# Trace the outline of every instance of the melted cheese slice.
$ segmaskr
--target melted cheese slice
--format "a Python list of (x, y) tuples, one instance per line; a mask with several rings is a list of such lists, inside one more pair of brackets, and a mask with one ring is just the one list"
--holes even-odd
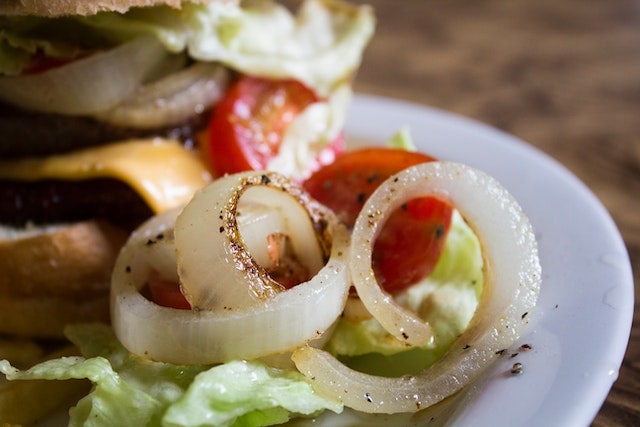
[(198, 157), (193, 153), (186, 149), (177, 141), (158, 139), (133, 140), (42, 158), (33, 158), (4, 161), (0, 161), (0, 178), (25, 181), (32, 181), (46, 179), (79, 180), (98, 178), (111, 178), (125, 182), (141, 196), (153, 211), (157, 213), (188, 202), (195, 191), (201, 188), (211, 181), (211, 175)]

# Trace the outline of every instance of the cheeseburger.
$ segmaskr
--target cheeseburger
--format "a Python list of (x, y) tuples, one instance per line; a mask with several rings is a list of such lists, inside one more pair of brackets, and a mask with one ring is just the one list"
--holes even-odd
[(5, 0), (0, 3), (0, 240), (0, 333), (6, 337), (60, 338), (65, 325), (80, 321), (109, 321), (108, 285), (115, 257), (131, 231), (148, 217), (187, 202), (195, 192), (216, 177), (246, 169), (268, 169), (301, 178), (341, 149), (341, 131), (353, 77), (374, 27), (371, 9), (332, 0), (309, 0), (291, 9), (268, 0), (241, 1), (117, 0)]

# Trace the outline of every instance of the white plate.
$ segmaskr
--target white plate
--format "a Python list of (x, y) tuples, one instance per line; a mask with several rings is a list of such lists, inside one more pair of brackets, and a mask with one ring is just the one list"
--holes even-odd
[[(447, 424), (459, 426), (588, 426), (596, 415), (617, 376), (627, 345), (633, 316), (634, 292), (630, 261), (623, 241), (608, 212), (582, 182), (551, 158), (514, 137), (463, 117), (417, 105), (383, 98), (360, 95), (356, 97), (348, 117), (347, 138), (382, 143), (401, 127), (408, 128), (418, 148), (438, 158), (465, 163), (492, 174), (514, 195), (527, 213), (536, 231), (543, 270), (543, 282), (538, 306), (532, 326), (507, 357), (503, 358), (459, 398), (447, 417)], [(509, 372), (514, 362), (523, 363), (524, 372), (514, 377)], [(511, 358), (521, 344), (529, 344), (532, 349)]]
[[(477, 381), (452, 400), (443, 413), (426, 412), (414, 417), (401, 416), (366, 419), (366, 425), (430, 425), (481, 426), (507, 425), (517, 426), (589, 426), (616, 378), (628, 341), (632, 320), (634, 298), (632, 274), (628, 255), (620, 235), (610, 216), (593, 194), (574, 176), (552, 159), (516, 138), (489, 127), (459, 116), (418, 105), (359, 94), (351, 107), (346, 131), (348, 139), (381, 144), (402, 127), (407, 127), (419, 149), (439, 158), (462, 162), (488, 172), (499, 180), (516, 198), (530, 217), (537, 234), (543, 271), (543, 283), (538, 307), (527, 334)], [(341, 415), (312, 425), (354, 425), (352, 417)], [(523, 363), (523, 374), (516, 376), (509, 373), (514, 362)], [(531, 351), (517, 351), (520, 344), (530, 344)], [(59, 425), (64, 416), (46, 425)]]

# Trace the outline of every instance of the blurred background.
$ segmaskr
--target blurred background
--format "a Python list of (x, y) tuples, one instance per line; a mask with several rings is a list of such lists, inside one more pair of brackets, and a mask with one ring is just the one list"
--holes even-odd
[(608, 209), (621, 232), (632, 260), (636, 288), (634, 324), (628, 349), (618, 379), (594, 422), (593, 426), (621, 426), (640, 425), (640, 316), (638, 312), (640, 273), (640, 0), (483, 0), (370, 0), (356, 2), (370, 4), (376, 9), (377, 29), (356, 80), (356, 91), (415, 102), (470, 117), (515, 135), (561, 162), (590, 188)]

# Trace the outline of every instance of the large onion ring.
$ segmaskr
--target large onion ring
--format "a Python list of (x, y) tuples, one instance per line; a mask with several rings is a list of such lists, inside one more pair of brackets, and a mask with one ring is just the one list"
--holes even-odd
[[(89, 56), (41, 73), (0, 77), (0, 99), (19, 107), (32, 111), (72, 115), (81, 115), (97, 113), (117, 105), (129, 96), (166, 61), (174, 59), (154, 37), (140, 37), (122, 44), (110, 50)], [(183, 61), (181, 57), (175, 57), (176, 60)]]
[[(347, 263), (349, 244), (349, 233), (332, 213), (319, 207), (326, 235), (331, 238), (330, 256), (328, 261), (312, 279), (262, 301), (260, 305), (231, 310), (220, 308), (213, 310), (181, 310), (158, 306), (144, 297), (140, 292), (145, 285), (153, 268), (148, 249), (152, 242), (171, 238), (175, 221), (180, 213), (179, 209), (170, 210), (151, 219), (134, 232), (118, 257), (112, 278), (111, 299), (111, 314), (114, 331), (123, 345), (132, 352), (159, 361), (184, 364), (200, 364), (219, 363), (242, 358), (250, 359), (291, 350), (317, 338), (330, 328), (342, 311), (348, 292)], [(201, 238), (206, 238), (206, 230), (201, 230)], [(166, 248), (160, 251), (166, 257)], [(234, 269), (236, 265), (230, 264), (228, 268)]]
[[(351, 251), (366, 251), (351, 255), (351, 270), (359, 294), (369, 309), (374, 306), (374, 317), (387, 316), (386, 311), (400, 310), (388, 297), (375, 297), (384, 293), (371, 291), (371, 287), (379, 287), (371, 275), (371, 247), (376, 231), (391, 210), (410, 199), (435, 195), (452, 201), (480, 238), (485, 259), (485, 287), (477, 310), (468, 328), (454, 343), (446, 355), (433, 365), (414, 376), (387, 378), (364, 374), (350, 369), (326, 352), (310, 347), (304, 347), (295, 351), (292, 357), (299, 370), (314, 381), (314, 385), (320, 392), (339, 397), (345, 405), (364, 412), (377, 413), (413, 412), (436, 403), (463, 387), (479, 374), (498, 353), (513, 344), (527, 324), (538, 297), (541, 279), (541, 270), (535, 237), (530, 222), (517, 202), (496, 180), (482, 172), (463, 165), (447, 162), (433, 162), (412, 167), (390, 178), (367, 201), (352, 240)], [(375, 309), (376, 305), (386, 307), (382, 309)]]

